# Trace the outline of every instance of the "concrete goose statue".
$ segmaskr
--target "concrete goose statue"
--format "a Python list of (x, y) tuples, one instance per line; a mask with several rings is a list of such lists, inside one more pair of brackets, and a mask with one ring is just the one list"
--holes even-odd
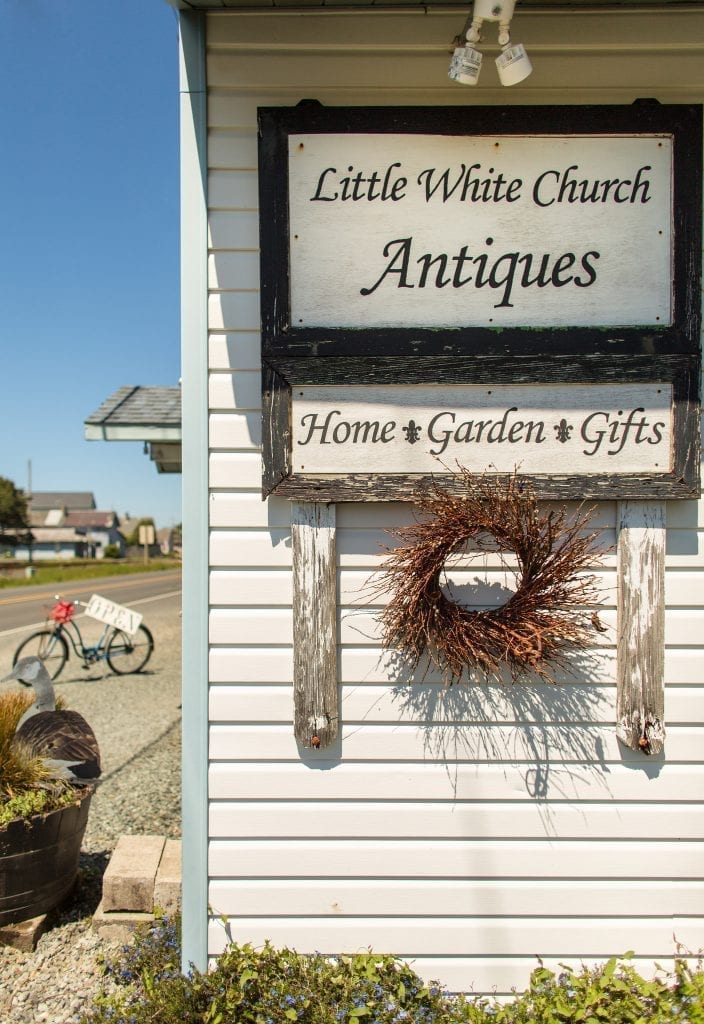
[(56, 709), (55, 693), (51, 678), (42, 661), (34, 656), (21, 658), (13, 669), (2, 681), (16, 680), (26, 686), (32, 686), (36, 699), (19, 720), (14, 737), (23, 743), (34, 756), (41, 757), (54, 778), (61, 779), (78, 784), (84, 784), (97, 779), (101, 772), (99, 747), (93, 731), (85, 719), (78, 712), (66, 709)]

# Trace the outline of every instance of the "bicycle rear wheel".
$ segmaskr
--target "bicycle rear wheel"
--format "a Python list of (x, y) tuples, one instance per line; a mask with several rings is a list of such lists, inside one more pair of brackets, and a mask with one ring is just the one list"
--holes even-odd
[(127, 674), (140, 672), (150, 659), (154, 646), (153, 636), (145, 625), (140, 625), (133, 636), (116, 629), (109, 640), (106, 657), (109, 667), (117, 674)]
[(68, 658), (68, 646), (64, 637), (52, 630), (47, 629), (36, 632), (28, 637), (16, 650), (13, 659), (13, 668), (21, 657), (36, 656), (43, 662), (52, 679), (56, 679), (62, 670)]

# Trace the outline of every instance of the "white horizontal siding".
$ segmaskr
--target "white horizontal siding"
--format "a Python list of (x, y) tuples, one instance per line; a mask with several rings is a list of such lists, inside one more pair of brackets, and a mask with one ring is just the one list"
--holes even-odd
[(208, 305), (208, 322), (211, 330), (237, 330), (256, 331), (259, 326), (259, 293), (253, 289), (246, 290), (211, 293)]
[(212, 370), (243, 371), (255, 371), (260, 374), (260, 336), (258, 332), (247, 332), (243, 331), (233, 334), (211, 334), (209, 338), (209, 365)]
[[(616, 715), (616, 694), (614, 685), (599, 685), (591, 679), (583, 685), (569, 679), (561, 686), (548, 686), (540, 682), (515, 686), (463, 686), (460, 692), (447, 690), (439, 683), (422, 685), (416, 694), (412, 686), (396, 687), (357, 682), (340, 685), (340, 712), (344, 723), (387, 724), (408, 721), (442, 724), (449, 722), (465, 723), (469, 721), (496, 722), (572, 720), (576, 714), (583, 718), (588, 708), (593, 721), (614, 722)], [(252, 722), (291, 723), (293, 715), (291, 686), (286, 684), (274, 685), (239, 686), (215, 685), (210, 690), (210, 716), (212, 722)], [(704, 722), (704, 686), (667, 686), (665, 697), (666, 722), (670, 724), (684, 724), (690, 721)], [(650, 790), (642, 787), (644, 795)]]
[(223, 170), (214, 170), (210, 172), (208, 179), (208, 197), (210, 205), (221, 210), (256, 210), (258, 206), (258, 181), (256, 167), (251, 169)]
[(258, 451), (261, 444), (261, 416), (255, 413), (227, 414), (214, 414), (210, 416), (209, 424), (210, 446), (212, 450), (219, 449), (234, 450), (239, 449), (248, 450), (253, 449)]
[[(657, 956), (659, 950), (672, 950), (676, 941), (693, 950), (701, 940), (702, 917), (669, 916), (664, 918), (636, 915), (608, 918), (547, 917), (523, 919), (509, 915), (503, 918), (426, 918), (422, 917), (370, 918), (343, 917), (333, 920), (318, 917), (278, 918), (235, 917), (230, 927), (233, 939), (259, 945), (269, 939), (276, 945), (292, 946), (302, 952), (332, 953), (369, 948), (371, 931), (373, 948), (378, 951), (393, 950), (409, 960), (428, 955), (446, 955), (451, 948), (457, 956), (535, 956), (536, 945), (548, 956), (574, 958), (608, 956), (611, 950), (627, 950), (635, 932), (643, 956)], [(214, 952), (224, 947), (225, 935), (220, 922), (212, 922), (211, 931)]]
[(228, 411), (239, 411), (247, 409), (259, 412), (261, 407), (261, 373), (260, 368), (249, 370), (243, 369), (235, 374), (227, 373), (213, 373), (210, 378), (209, 385), (209, 402), (211, 410), (216, 409)]
[[(210, 677), (212, 683), (246, 682), (292, 682), (291, 649), (241, 648), (212, 648), (210, 655)], [(403, 681), (403, 672), (396, 668), (394, 655), (367, 648), (341, 649), (339, 656), (340, 677), (343, 682), (376, 682)], [(665, 649), (665, 683), (685, 685), (701, 684), (702, 661), (699, 648)], [(609, 651), (605, 652), (593, 671), (583, 672), (582, 676), (598, 683), (608, 673), (614, 678), (615, 666), (607, 673)], [(576, 671), (573, 678), (577, 680), (581, 677)], [(438, 681), (436, 672), (429, 677)]]
[[(266, 633), (271, 641), (275, 636), (279, 642), (292, 642), (292, 611), (274, 608), (270, 609), (217, 609), (210, 616), (210, 641), (216, 644), (247, 644), (247, 631), (251, 631), (249, 642), (261, 642), (254, 638)], [(341, 611), (339, 617), (339, 642), (343, 644), (381, 644), (382, 626), (377, 615), (361, 607)], [(704, 609), (678, 609), (668, 611), (665, 629), (665, 643), (674, 646), (700, 646), (700, 639), (704, 633)], [(594, 636), (593, 647), (616, 643), (616, 613), (614, 609), (600, 609), (599, 613), (605, 632)], [(271, 557), (281, 558), (282, 552), (274, 547), (268, 547), (260, 534), (253, 533), (251, 556), (259, 562), (264, 548)], [(261, 547), (254, 542), (261, 539)]]
[(211, 525), (221, 527), (252, 527), (263, 528), (271, 525), (286, 530), (290, 525), (290, 503), (282, 499), (271, 498), (264, 502), (259, 494), (230, 491), (226, 493), (213, 493), (210, 500), (211, 518)]
[[(340, 687), (340, 706), (344, 722), (371, 725), (394, 725), (405, 722), (442, 726), (453, 723), (470, 729), (474, 723), (534, 722), (543, 725), (549, 722), (584, 720), (588, 710), (593, 721), (606, 722), (613, 720), (615, 711), (615, 686), (597, 685), (591, 680), (586, 683), (569, 682), (558, 687), (541, 683), (502, 686), (498, 684), (458, 685), (448, 689), (439, 682), (381, 686), (362, 681), (342, 683)], [(273, 724), (292, 722), (291, 688), (288, 684), (243, 686), (215, 685), (210, 690), (211, 722), (263, 722)], [(668, 698), (690, 712), (700, 701), (704, 688), (668, 688)]]
[[(526, 763), (571, 763), (589, 760), (603, 765), (626, 762), (644, 769), (643, 786), (648, 786), (642, 754), (619, 746), (613, 724), (529, 724), (511, 725), (477, 722), (464, 727), (433, 723), (425, 727), (404, 723), (363, 728), (354, 725), (344, 728), (332, 753), (347, 759), (374, 762), (439, 760), (443, 762), (472, 761), (482, 764), (522, 761)], [(212, 759), (236, 759), (294, 761), (303, 756), (288, 725), (227, 725), (213, 724), (210, 733), (210, 749)], [(699, 762), (704, 741), (704, 726), (670, 726), (666, 741), (667, 760)], [(304, 756), (312, 761), (327, 760), (332, 751), (306, 752)], [(690, 826), (686, 819), (681, 826), (683, 830)], [(615, 817), (611, 822), (612, 829), (617, 827)]]
[(330, 763), (329, 770), (312, 771), (307, 764), (296, 762), (290, 765), (228, 761), (211, 763), (209, 777), (209, 791), (212, 799), (267, 800), (282, 798), (291, 791), (300, 800), (364, 800), (372, 792), (376, 800), (433, 801), (462, 800), (533, 800), (539, 787), (541, 800), (554, 801), (604, 800), (644, 802), (686, 802), (699, 800), (704, 782), (704, 769), (698, 764), (670, 763), (644, 785), (639, 773), (620, 763), (613, 764), (607, 775), (592, 763), (550, 764), (539, 777), (534, 768), (523, 764), (491, 764), (478, 771), (475, 763), (454, 764), (451, 773), (443, 763), (387, 763), (382, 770), (377, 765), (357, 762)]
[(261, 487), (261, 458), (259, 452), (245, 453), (218, 453), (211, 454), (209, 461), (209, 486), (214, 489), (248, 489), (260, 491)]
[(242, 128), (215, 132), (211, 133), (208, 150), (208, 159), (209, 167), (214, 170), (220, 169), (229, 170), (236, 167), (251, 170), (256, 170), (258, 161), (257, 142), (256, 130), (251, 126)]
[(258, 290), (260, 285), (259, 258), (257, 251), (229, 251), (212, 254), (208, 259), (208, 279), (209, 287), (215, 290), (227, 288)]
[(391, 844), (398, 838), (417, 838), (419, 834), (431, 834), (438, 840), (463, 838), (490, 839), (500, 834), (508, 840), (556, 836), (567, 839), (610, 839), (616, 829), (623, 839), (637, 840), (647, 833), (657, 812), (659, 833), (674, 840), (704, 840), (704, 816), (696, 813), (696, 804), (657, 804), (654, 808), (638, 803), (555, 803), (545, 806), (536, 801), (494, 802), (480, 799), (450, 803), (373, 801), (316, 804), (292, 801), (244, 802), (215, 800), (210, 807), (210, 835), (214, 838), (229, 838), (233, 832), (242, 837), (352, 837), (387, 838)]
[(259, 245), (259, 225), (258, 212), (255, 208), (251, 210), (211, 210), (209, 214), (208, 231), (210, 247), (220, 249), (257, 249)]
[(212, 839), (209, 845), (209, 869), (213, 879), (298, 878), (368, 878), (491, 879), (495, 880), (532, 879), (539, 891), (543, 883), (558, 879), (649, 879), (661, 882), (699, 878), (704, 845), (701, 841), (681, 841), (675, 844), (669, 841), (644, 837), (638, 842), (638, 857), (634, 857), (634, 843), (622, 839), (579, 841), (540, 837), (529, 840), (478, 840), (470, 837), (438, 843), (430, 837), (419, 840), (397, 839), (391, 844), (386, 840), (362, 839), (322, 839), (306, 836), (299, 839), (265, 838)]
[[(615, 502), (599, 503), (592, 521), (605, 554), (595, 567), (606, 633), (550, 687), (534, 681), (515, 686), (441, 687), (437, 671), (409, 687), (407, 671), (379, 644), (377, 610), (388, 597), (373, 594), (395, 529), (414, 520), (410, 504), (383, 502), (339, 505), (337, 537), (341, 737), (327, 752), (302, 750), (293, 738), (290, 506), (285, 500), (261, 500), (261, 401), (256, 107), (293, 104), (310, 95), (327, 104), (630, 103), (639, 96), (656, 96), (663, 102), (701, 102), (704, 14), (683, 9), (632, 14), (591, 12), (519, 12), (522, 39), (534, 60), (534, 75), (514, 91), (484, 85), (470, 94), (447, 80), (448, 44), (461, 26), (457, 11), (208, 15), (210, 486), (210, 903), (235, 939), (334, 952), (371, 947), (409, 957), (421, 974), (455, 988), (505, 992), (525, 985), (539, 953), (548, 966), (566, 960), (591, 962), (634, 947), (642, 970), (673, 955), (674, 939), (695, 949), (704, 946), (701, 795), (704, 778), (704, 599), (704, 504), (691, 501), (668, 504), (665, 665), (667, 734), (664, 757), (649, 759), (620, 747), (615, 737)], [(469, 595), (476, 604), (491, 582), (510, 586), (511, 575), (494, 555), (467, 558), (451, 572), (455, 587), (481, 581)], [(212, 920), (210, 955), (222, 948), (226, 933)]]
[(568, 907), (570, 915), (626, 917), (634, 913), (634, 908), (647, 907), (648, 917), (677, 915), (691, 917), (704, 915), (704, 882), (670, 881), (653, 892), (650, 880), (626, 881), (551, 881), (540, 887), (529, 881), (444, 880), (388, 879), (380, 880), (328, 878), (302, 881), (294, 887), (286, 880), (267, 880), (215, 881), (210, 886), (210, 902), (217, 913), (256, 916), (327, 917), (345, 915), (374, 917), (399, 915), (399, 908), (413, 908), (409, 916), (437, 918), (517, 916), (542, 916), (546, 904)]
[[(499, 570), (484, 571), (475, 568), (454, 571), (448, 574), (462, 601), (469, 606), (494, 607), (501, 603), (501, 599), (491, 589), (492, 585), (512, 589), (513, 573)], [(341, 606), (371, 605), (376, 608), (385, 605), (390, 599), (388, 592), (380, 589), (380, 574), (383, 568), (378, 571), (347, 569), (338, 571), (338, 595)], [(272, 590), (271, 580), (266, 572), (255, 578), (248, 577), (248, 601), (239, 601), (230, 586), (238, 581), (232, 572), (215, 570), (211, 575), (211, 600), (213, 604), (281, 604), (280, 594)], [(612, 574), (597, 574), (600, 595), (604, 598), (600, 607), (613, 606), (615, 598)], [(212, 500), (210, 526), (220, 526), (225, 503)], [(281, 520), (276, 518), (276, 528), (282, 528)], [(468, 588), (464, 594), (462, 588)]]
[[(382, 531), (389, 531), (414, 522), (416, 516), (412, 505), (406, 502), (381, 502), (343, 503), (337, 507), (337, 522), (339, 530), (367, 528)], [(667, 504), (667, 517), (668, 535), (682, 530), (686, 538), (679, 544), (688, 543), (694, 553), (692, 534), (704, 529), (704, 503), (692, 501), (672, 502)], [(227, 382), (227, 374), (213, 375), (211, 386), (213, 396), (217, 397), (221, 411), (236, 411), (238, 407), (234, 403), (234, 384)], [(601, 502), (592, 507), (595, 512), (589, 522), (588, 530), (615, 530), (616, 506), (614, 502)], [(219, 342), (222, 347), (221, 359), (234, 358), (234, 347), (244, 335), (230, 336), (214, 336), (213, 341)], [(262, 506), (261, 525), (268, 523), (267, 510), (272, 501), (288, 508), (288, 502), (274, 497)], [(247, 382), (248, 391), (259, 386), (248, 373), (244, 378)], [(241, 525), (238, 512), (233, 504), (232, 526)], [(565, 507), (570, 516), (578, 510), (578, 504), (566, 503)], [(687, 567), (690, 573), (701, 572), (701, 567), (694, 564)], [(229, 497), (232, 502), (237, 501), (240, 496), (235, 493)], [(545, 503), (544, 508), (562, 508)], [(391, 538), (386, 534), (383, 538), (388, 545)], [(246, 366), (242, 370), (252, 371), (253, 367)], [(242, 374), (237, 372), (238, 381)], [(601, 546), (607, 546), (605, 540)]]

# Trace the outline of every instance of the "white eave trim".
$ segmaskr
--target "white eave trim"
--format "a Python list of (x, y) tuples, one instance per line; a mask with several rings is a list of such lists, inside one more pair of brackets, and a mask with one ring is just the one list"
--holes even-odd
[(162, 427), (154, 425), (137, 426), (103, 425), (84, 425), (84, 436), (86, 440), (123, 441), (176, 442), (180, 442), (182, 438), (182, 427)]

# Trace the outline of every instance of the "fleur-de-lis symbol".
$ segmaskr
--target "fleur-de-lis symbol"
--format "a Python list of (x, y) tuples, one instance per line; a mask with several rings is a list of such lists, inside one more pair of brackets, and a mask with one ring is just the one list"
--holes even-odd
[(413, 419), (411, 419), (408, 424), (402, 428), (403, 431), (406, 435), (406, 439), (409, 444), (413, 444), (418, 442), (421, 431), (421, 427), (417, 425)]
[(557, 440), (562, 443), (566, 443), (570, 438), (571, 433), (574, 426), (568, 425), (567, 420), (564, 418), (560, 420), (559, 424), (554, 425), (554, 429), (556, 433)]

